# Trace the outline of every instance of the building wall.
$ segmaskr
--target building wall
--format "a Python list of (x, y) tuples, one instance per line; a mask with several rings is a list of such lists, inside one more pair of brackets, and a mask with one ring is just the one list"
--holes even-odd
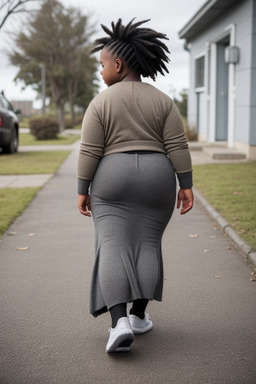
[(252, 97), (252, 72), (253, 48), (252, 44), (253, 28), (253, 0), (241, 1), (241, 8), (244, 8), (243, 17), (237, 25), (237, 36), (236, 43), (240, 50), (240, 60), (236, 68), (236, 108), (235, 119), (236, 123), (235, 132), (235, 141), (237, 141), (246, 144), (250, 144), (251, 119)]
[[(235, 45), (239, 47), (240, 53), (240, 60), (234, 67), (234, 83), (233, 94), (235, 107), (234, 124), (234, 142), (240, 142), (244, 144), (256, 145), (256, 131), (255, 127), (256, 115), (256, 8), (256, 0), (244, 0), (237, 3), (220, 17), (209, 25), (204, 31), (189, 42), (190, 52), (190, 85), (188, 97), (188, 124), (192, 127), (200, 123), (199, 134), (199, 139), (211, 141), (209, 129), (212, 119), (210, 112), (211, 94), (211, 88), (215, 85), (211, 82), (210, 73), (212, 69), (211, 61), (212, 55), (211, 48), (211, 44), (220, 40), (228, 33), (224, 30), (233, 23), (235, 26)], [(200, 96), (199, 118), (198, 115), (197, 99), (198, 97), (195, 87), (195, 59), (199, 56), (204, 54), (206, 58), (205, 65), (205, 87), (200, 89)]]
[(26, 100), (22, 101), (20, 101), (14, 100), (16, 101), (11, 101), (12, 107), (13, 105), (14, 110), (20, 109), (22, 113), (20, 114), (23, 116), (29, 116), (35, 113), (35, 111), (33, 107), (33, 101)]
[(253, 22), (252, 29), (252, 61), (251, 82), (251, 116), (250, 123), (251, 121), (250, 128), (250, 138), (249, 140), (251, 145), (256, 145), (256, 0), (254, 0), (253, 3), (253, 13), (252, 24)]

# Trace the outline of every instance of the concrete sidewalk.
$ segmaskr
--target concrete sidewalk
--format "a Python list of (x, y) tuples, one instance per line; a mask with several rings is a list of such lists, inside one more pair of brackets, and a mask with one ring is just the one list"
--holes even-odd
[[(32, 175), (0, 175), (0, 188), (16, 188), (35, 187), (39, 187), (44, 185), (54, 174), (34, 174)], [(70, 145), (37, 145), (19, 146), (19, 153), (32, 152), (37, 152), (60, 151), (72, 151), (79, 146), (79, 142), (76, 142)], [(24, 132), (27, 129), (23, 129)]]
[[(245, 158), (235, 150), (226, 148), (222, 145), (212, 147), (207, 144), (195, 142), (193, 142), (189, 144), (190, 146), (193, 165), (216, 163), (235, 162), (246, 162)], [(54, 174), (49, 174), (47, 175), (0, 175), (0, 188), (16, 188), (35, 186), (43, 186)], [(19, 152), (32, 152), (58, 150), (73, 150), (77, 149), (79, 145), (79, 141), (78, 141), (70, 145), (39, 145), (19, 146)], [(78, 134), (79, 130), (65, 130), (70, 134)], [(22, 132), (26, 132), (30, 130), (22, 128)]]
[[(192, 142), (189, 143), (190, 147), (193, 165), (216, 163), (245, 162), (246, 160), (243, 154), (234, 149), (227, 149), (224, 144), (212, 145), (206, 143)], [(194, 193), (197, 200), (210, 216), (213, 220), (217, 221), (220, 228), (229, 238), (240, 252), (252, 266), (254, 268), (256, 268), (256, 252), (240, 238), (226, 220), (217, 212), (213, 208), (200, 194), (198, 191), (194, 190)], [(54, 174), (47, 174), (45, 175), (0, 175), (0, 188), (11, 188), (34, 187), (43, 186)], [(48, 145), (36, 146), (24, 146), (19, 148), (20, 152), (33, 151), (66, 150), (74, 150), (78, 151), (79, 145), (79, 140), (75, 143), (68, 146), (57, 145), (57, 146)], [(67, 133), (78, 134), (79, 131), (71, 130), (67, 130)], [(25, 132), (30, 130), (23, 129), (24, 133)]]
[(16, 188), (35, 187), (39, 187), (44, 185), (53, 175), (54, 174), (35, 174), (33, 175), (0, 175), (0, 188)]
[(0, 333), (1, 352), (0, 361), (0, 384), (99, 384), (103, 383), (174, 384), (251, 384), (255, 382), (256, 372), (255, 326), (256, 312), (256, 283), (252, 282), (252, 270), (232, 245), (197, 203), (191, 212), (183, 217), (176, 211), (164, 235), (163, 248), (165, 275), (163, 303), (153, 302), (149, 304), (148, 311), (154, 323), (152, 332), (136, 338), (131, 353), (108, 355), (105, 350), (110, 322), (108, 313), (95, 319), (89, 313), (89, 286), (94, 257), (94, 233), (93, 220), (79, 215), (76, 205), (76, 180), (75, 173), (78, 150), (74, 150), (55, 175), (45, 185), (32, 202), (1, 239), (0, 248), (0, 309), (1, 328)]

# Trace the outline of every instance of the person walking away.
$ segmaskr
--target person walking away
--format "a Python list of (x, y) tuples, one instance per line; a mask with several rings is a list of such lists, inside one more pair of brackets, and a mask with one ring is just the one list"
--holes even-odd
[[(168, 40), (166, 35), (142, 26), (147, 20), (136, 22), (132, 20), (125, 26), (120, 18), (116, 23), (112, 22), (111, 29), (101, 25), (107, 36), (95, 40), (93, 52), (100, 51), (101, 75), (108, 88), (96, 96), (91, 102), (83, 118), (80, 149), (78, 161), (78, 206), (80, 213), (88, 217), (92, 215), (96, 232), (95, 259), (91, 282), (90, 301), (90, 312), (95, 317), (109, 311), (112, 321), (109, 337), (106, 347), (107, 352), (129, 351), (135, 334), (142, 334), (152, 330), (153, 324), (146, 312), (146, 308), (150, 300), (162, 301), (163, 283), (163, 267), (161, 241), (165, 229), (172, 215), (176, 198), (176, 174), (179, 182), (177, 205), (182, 215), (191, 210), (193, 203), (191, 158), (181, 118), (177, 108), (171, 98), (153, 86), (141, 81), (141, 77), (148, 77), (155, 80), (158, 73), (168, 72), (166, 65), (169, 51), (163, 40)], [(127, 303), (132, 303), (131, 312), (127, 314)]]

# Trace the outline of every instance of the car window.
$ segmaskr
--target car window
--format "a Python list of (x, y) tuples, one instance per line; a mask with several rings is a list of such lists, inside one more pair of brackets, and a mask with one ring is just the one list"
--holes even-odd
[(1, 100), (2, 104), (5, 109), (8, 109), (8, 104), (6, 100), (4, 100), (6, 99), (2, 97)]
[(2, 95), (0, 98), (0, 104), (2, 107), (11, 111), (13, 111), (13, 107), (12, 106), (7, 100), (8, 99), (5, 99)]
[(8, 100), (6, 100), (7, 104), (7, 106), (8, 110), (13, 111), (13, 108), (11, 104)]
[(3, 108), (5, 108), (3, 101), (3, 98), (0, 94), (0, 106)]

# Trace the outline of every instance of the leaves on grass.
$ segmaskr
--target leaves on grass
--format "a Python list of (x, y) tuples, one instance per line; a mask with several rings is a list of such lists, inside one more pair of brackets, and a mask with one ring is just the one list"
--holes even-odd
[[(247, 243), (253, 248), (256, 248), (256, 222), (255, 218), (256, 206), (256, 195), (254, 192), (256, 189), (256, 162), (245, 162), (247, 163), (225, 164), (207, 164), (194, 166), (194, 182), (198, 190), (211, 205), (232, 225), (232, 223), (237, 225), (232, 227), (241, 237)], [(240, 228), (247, 229), (247, 233), (239, 233)], [(211, 176), (209, 179), (209, 173)]]

